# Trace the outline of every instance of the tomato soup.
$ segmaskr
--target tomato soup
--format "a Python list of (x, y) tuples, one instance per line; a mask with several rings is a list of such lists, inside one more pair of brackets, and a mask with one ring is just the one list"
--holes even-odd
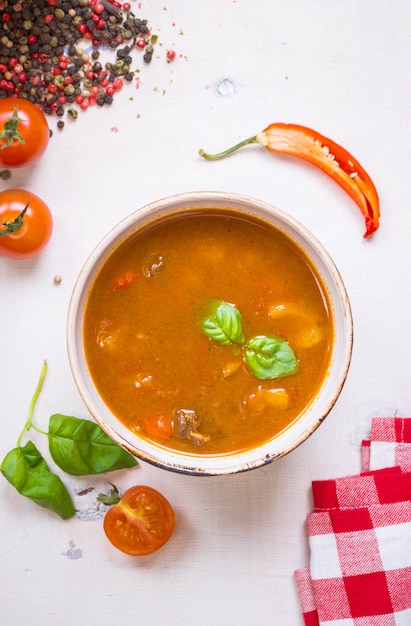
[[(100, 395), (112, 413), (130, 430), (164, 447), (195, 454), (221, 455), (252, 448), (275, 437), (294, 422), (315, 397), (328, 371), (334, 332), (328, 295), (321, 279), (302, 250), (284, 234), (264, 220), (223, 208), (185, 211), (147, 223), (119, 244), (102, 265), (89, 291), (84, 311), (83, 342), (89, 373)], [(269, 348), (273, 341), (279, 346), (276, 356), (280, 370), (254, 370), (255, 358), (265, 367), (270, 360)], [(235, 313), (233, 320), (223, 317)], [(258, 344), (257, 352), (250, 348)]]

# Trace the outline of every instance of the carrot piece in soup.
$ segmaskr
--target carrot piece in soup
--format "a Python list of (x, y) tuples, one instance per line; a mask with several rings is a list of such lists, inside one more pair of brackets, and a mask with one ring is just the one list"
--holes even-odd
[(126, 272), (114, 277), (111, 282), (110, 286), (111, 292), (115, 292), (119, 289), (127, 288), (134, 283), (136, 278), (136, 274), (130, 270)]
[(146, 433), (149, 437), (158, 438), (167, 438), (171, 437), (172, 433), (172, 420), (171, 416), (167, 415), (155, 415), (144, 418), (144, 429)]

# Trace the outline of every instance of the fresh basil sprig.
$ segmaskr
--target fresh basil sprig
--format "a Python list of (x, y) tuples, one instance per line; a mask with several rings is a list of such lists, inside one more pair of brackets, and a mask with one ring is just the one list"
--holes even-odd
[(298, 369), (298, 361), (290, 345), (280, 337), (268, 337), (264, 335), (258, 335), (245, 342), (241, 324), (242, 318), (240, 313), (234, 305), (224, 302), (218, 302), (215, 311), (203, 321), (202, 326), (205, 333), (208, 337), (224, 345), (235, 345), (240, 346), (244, 353), (244, 359), (253, 374), (260, 379), (273, 379), (294, 374)]
[(50, 416), (49, 431), (45, 432), (36, 427), (33, 422), (34, 409), (42, 388), (47, 370), (47, 363), (44, 362), (39, 380), (29, 408), (27, 420), (17, 442), (17, 446), (8, 453), (1, 464), (0, 471), (19, 493), (38, 504), (55, 512), (63, 519), (71, 518), (76, 512), (70, 494), (59, 476), (52, 472), (36, 446), (30, 440), (23, 446), (21, 442), (26, 432), (32, 429), (48, 437), (50, 454), (58, 467), (70, 475), (83, 475), (98, 474), (120, 469), (137, 466), (137, 460), (130, 454), (111, 440), (97, 424), (88, 420), (57, 414)]

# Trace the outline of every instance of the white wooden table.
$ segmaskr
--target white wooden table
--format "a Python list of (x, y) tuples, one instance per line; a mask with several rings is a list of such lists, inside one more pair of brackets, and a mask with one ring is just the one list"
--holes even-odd
[[(295, 215), (326, 246), (340, 270), (351, 300), (356, 334), (351, 369), (340, 399), (320, 429), (292, 454), (262, 469), (224, 478), (185, 477), (141, 463), (138, 469), (108, 476), (122, 489), (135, 484), (148, 484), (162, 491), (175, 506), (178, 521), (173, 539), (153, 556), (133, 559), (115, 550), (103, 535), (102, 520), (91, 496), (77, 497), (78, 515), (67, 522), (23, 498), (0, 476), (0, 622), (9, 626), (94, 626), (129, 623), (144, 626), (253, 626), (257, 624), (301, 626), (302, 620), (292, 571), (309, 563), (305, 519), (311, 507), (310, 480), (357, 472), (360, 468), (360, 445), (374, 415), (408, 415), (411, 411), (410, 265), (411, 197), (409, 181), (411, 110), (411, 5), (408, 0), (377, 2), (373, 0), (289, 0), (208, 0), (161, 2), (142, 1), (140, 12), (160, 35), (152, 65), (142, 68), (140, 89), (133, 83), (122, 90), (111, 108), (88, 110), (58, 133), (55, 118), (48, 119), (54, 131), (47, 153), (36, 165), (16, 171), (0, 187), (24, 187), (44, 198), (54, 213), (55, 231), (47, 249), (35, 260), (17, 262), (0, 258), (1, 393), (0, 458), (16, 444), (44, 358), (50, 369), (35, 413), (38, 425), (46, 427), (52, 412), (89, 418), (72, 379), (66, 351), (65, 328), (68, 301), (79, 269), (98, 240), (123, 217), (148, 202), (173, 193), (196, 190), (221, 190), (247, 194), (270, 202)], [(380, 230), (368, 240), (363, 240), (364, 224), (357, 206), (328, 177), (301, 161), (275, 156), (255, 145), (217, 163), (206, 162), (197, 155), (198, 148), (216, 152), (254, 134), (276, 120), (308, 125), (348, 148), (372, 175), (380, 195), (382, 216)], [(65, 479), (70, 490), (106, 484), (106, 478)], [(164, 55), (169, 47), (176, 49), (176, 59), (168, 64)], [(32, 438), (43, 450), (45, 441), (39, 435)], [(54, 275), (63, 277), (60, 285), (53, 284)]]

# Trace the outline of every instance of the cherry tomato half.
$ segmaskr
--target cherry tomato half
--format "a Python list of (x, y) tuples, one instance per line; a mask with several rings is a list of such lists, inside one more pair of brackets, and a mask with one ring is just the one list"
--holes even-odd
[(50, 131), (45, 115), (37, 106), (28, 101), (21, 98), (5, 98), (0, 100), (0, 166), (6, 168), (16, 168), (30, 164), (37, 160), (45, 151), (49, 143)]
[[(51, 236), (53, 228), (53, 220), (51, 212), (46, 203), (33, 193), (22, 189), (11, 189), (0, 192), (0, 254), (11, 258), (20, 259), (27, 258), (37, 255), (47, 244)], [(2, 235), (5, 231), (10, 230), (6, 225), (15, 221), (29, 203), (22, 219), (22, 226), (14, 232)]]
[(134, 556), (141, 556), (153, 553), (165, 544), (170, 538), (173, 532), (175, 524), (175, 515), (172, 506), (164, 496), (153, 488), (146, 486), (134, 486), (125, 491), (118, 503), (111, 507), (106, 513), (103, 526), (106, 536), (115, 547), (126, 554)]

